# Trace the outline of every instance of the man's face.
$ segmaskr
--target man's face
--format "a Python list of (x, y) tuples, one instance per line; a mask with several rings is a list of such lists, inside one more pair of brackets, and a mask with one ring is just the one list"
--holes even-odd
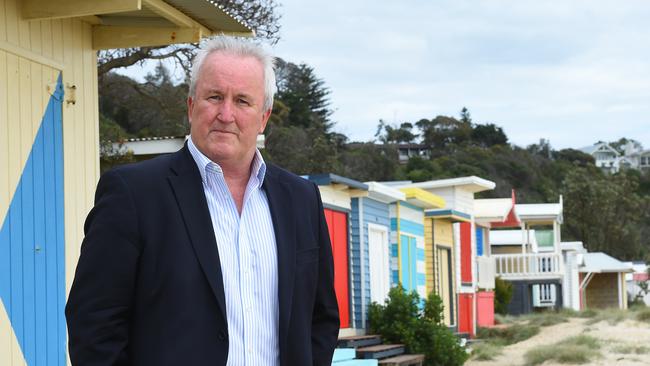
[(264, 75), (261, 63), (253, 57), (243, 57), (220, 52), (216, 52), (209, 55), (202, 66), (196, 85), (194, 96), (188, 98), (188, 116), (190, 123), (192, 140), (200, 151), (214, 162), (234, 166), (240, 164), (248, 166), (254, 154), (258, 134), (263, 132), (272, 110), (264, 110)]

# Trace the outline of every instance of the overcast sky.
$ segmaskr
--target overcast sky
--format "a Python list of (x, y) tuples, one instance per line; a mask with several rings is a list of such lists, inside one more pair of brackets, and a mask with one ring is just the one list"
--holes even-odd
[[(475, 123), (496, 123), (503, 127), (511, 142), (523, 146), (538, 142), (540, 138), (549, 139), (553, 148), (582, 147), (600, 140), (613, 141), (621, 137), (634, 138), (650, 149), (650, 1), (644, 0), (404, 0), (400, 1), (370, 0), (334, 0), (322, 1), (277, 0), (281, 5), (281, 40), (272, 50), (286, 61), (309, 64), (329, 88), (336, 130), (357, 141), (366, 141), (373, 138), (379, 119), (392, 123), (411, 122), (440, 115), (458, 116), (463, 106), (468, 107)], [(144, 71), (129, 70), (127, 74), (141, 77)]]
[(290, 62), (310, 64), (330, 89), (336, 129), (354, 140), (372, 140), (379, 118), (391, 123), (411, 122), (440, 115), (457, 115), (463, 106), (468, 107), (475, 122), (490, 122), (502, 126), (512, 142), (522, 146), (537, 142), (541, 138), (550, 139), (553, 148), (581, 147), (599, 140), (611, 141), (623, 137), (634, 138), (650, 149), (650, 1), (485, 0), (429, 0), (383, 1), (345, 0), (315, 1), (279, 0), (281, 4), (281, 40), (274, 48), (277, 55)]

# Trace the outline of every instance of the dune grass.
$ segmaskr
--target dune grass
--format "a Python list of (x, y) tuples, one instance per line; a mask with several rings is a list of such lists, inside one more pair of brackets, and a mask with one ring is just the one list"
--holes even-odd
[(636, 315), (636, 318), (638, 321), (650, 323), (650, 308), (641, 308), (643, 309), (639, 309)]
[(650, 353), (650, 347), (641, 345), (625, 344), (624, 345), (620, 345), (613, 348), (613, 351), (617, 353), (626, 354), (638, 354), (636, 355), (646, 354)]
[(539, 326), (527, 324), (521, 324), (517, 323), (504, 328), (480, 328), (478, 332), (478, 338), (487, 340), (488, 343), (504, 346), (520, 342), (530, 338), (538, 334), (540, 330)]
[(472, 358), (476, 360), (483, 361), (488, 361), (493, 360), (497, 357), (502, 354), (503, 346), (501, 345), (490, 342), (482, 342), (473, 346), (472, 353)]
[(599, 350), (601, 345), (599, 340), (591, 336), (582, 334), (574, 337), (567, 338), (554, 344), (541, 346), (527, 352), (524, 356), (526, 366), (534, 366), (539, 365), (547, 361), (553, 361), (565, 364), (583, 364), (589, 362), (594, 359), (601, 356)]

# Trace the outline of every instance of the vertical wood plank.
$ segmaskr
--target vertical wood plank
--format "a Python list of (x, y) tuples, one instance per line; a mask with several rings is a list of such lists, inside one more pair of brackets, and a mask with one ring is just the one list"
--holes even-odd
[(50, 20), (51, 29), (52, 57), (57, 61), (63, 63), (64, 59), (63, 53), (64, 55), (63, 33), (63, 23), (61, 19)]
[(44, 148), (48, 128), (52, 122), (48, 108), (49, 96), (46, 87), (48, 79), (48, 67), (32, 63), (32, 77), (33, 117), (36, 127), (35, 131), (36, 135), (32, 150), (33, 178), (33, 188), (31, 193), (34, 199), (33, 210), (34, 235), (32, 252), (34, 257), (34, 293), (35, 354), (34, 359), (37, 365), (47, 365), (47, 328), (46, 315), (48, 305), (46, 295), (46, 257), (49, 253), (48, 244), (45, 239), (45, 201), (51, 198), (45, 196), (45, 187), (51, 184), (53, 177), (45, 175), (45, 161), (53, 158), (53, 155), (46, 155)]
[(0, 0), (0, 40), (6, 41), (6, 26), (7, 22), (6, 17), (7, 17), (6, 12), (6, 4), (7, 0)]
[(17, 0), (5, 0), (5, 10), (6, 32), (6, 37), (7, 41), (14, 44), (18, 44), (18, 19)]
[[(63, 165), (65, 184), (65, 203), (66, 241), (68, 244), (65, 252), (66, 294), (68, 293), (71, 285), (76, 264), (79, 253), (76, 233), (79, 229), (77, 208), (76, 201), (76, 193), (82, 187), (78, 187), (76, 179), (74, 179), (74, 164), (68, 163)], [(62, 55), (65, 67), (62, 75), (63, 81), (64, 92), (68, 93), (66, 86), (74, 83), (74, 71), (75, 67), (73, 57), (73, 37), (72, 22), (69, 18), (61, 20), (61, 45)], [(63, 154), (65, 162), (71, 162), (75, 161), (74, 140), (75, 127), (74, 122), (74, 106), (67, 105), (64, 95), (64, 100), (62, 108), (63, 112)]]
[(7, 105), (8, 91), (7, 53), (0, 51), (0, 170), (4, 173), (0, 178), (0, 226), (4, 221), (5, 215), (10, 203), (10, 191), (9, 162), (10, 158), (9, 143), (9, 132), (8, 128), (9, 120)]
[(29, 23), (22, 19), (20, 6), (19, 2), (16, 7), (18, 23), (18, 44), (22, 47), (26, 49), (31, 49), (30, 38), (30, 30)]
[(32, 21), (27, 23), (29, 31), (30, 46), (30, 50), (38, 54), (42, 54), (42, 42), (41, 25), (41, 21)]
[(52, 26), (52, 21), (48, 20), (40, 21), (40, 27), (41, 35), (40, 33), (41, 41), (41, 50), (42, 55), (49, 58), (53, 58), (53, 49)]

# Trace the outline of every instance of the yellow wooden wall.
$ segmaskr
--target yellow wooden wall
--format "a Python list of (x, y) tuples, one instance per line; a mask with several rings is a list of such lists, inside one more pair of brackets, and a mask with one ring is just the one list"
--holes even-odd
[[(94, 192), (99, 173), (98, 122), (98, 108), (96, 54), (91, 45), (91, 26), (79, 20), (67, 19), (25, 22), (21, 17), (19, 0), (0, 0), (0, 226), (4, 219), (28, 157), (50, 96), (47, 86), (53, 86), (61, 72), (66, 100), (72, 97), (72, 86), (74, 86), (75, 104), (63, 101), (64, 190), (66, 258), (66, 292), (70, 288), (83, 236), (83, 222), (93, 202)], [(0, 365), (13, 365), (22, 364), (6, 314), (5, 309), (0, 306)]]

